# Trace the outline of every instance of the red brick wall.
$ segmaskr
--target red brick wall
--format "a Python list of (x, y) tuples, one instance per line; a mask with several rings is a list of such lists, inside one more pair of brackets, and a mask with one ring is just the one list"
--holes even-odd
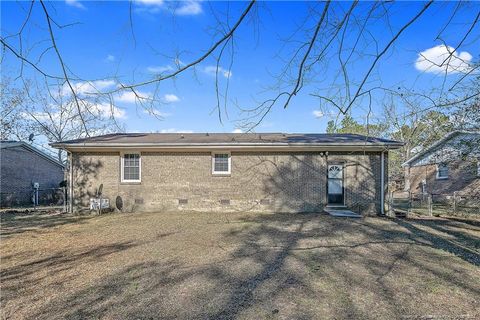
[(422, 180), (426, 180), (426, 189), (427, 193), (438, 194), (451, 194), (455, 191), (466, 194), (473, 194), (480, 193), (480, 179), (477, 175), (477, 168), (475, 162), (467, 161), (456, 161), (448, 163), (449, 173), (448, 179), (436, 179), (436, 172), (437, 166), (433, 164), (411, 167), (410, 170), (410, 191), (413, 193), (422, 193)]

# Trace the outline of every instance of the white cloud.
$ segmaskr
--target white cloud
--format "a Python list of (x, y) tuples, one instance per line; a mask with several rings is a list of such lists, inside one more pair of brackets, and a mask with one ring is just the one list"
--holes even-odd
[(199, 2), (200, 1), (184, 1), (186, 2), (182, 2), (182, 4), (179, 8), (175, 10), (175, 14), (180, 15), (196, 15), (202, 13), (202, 8)]
[(70, 6), (80, 9), (86, 9), (86, 7), (81, 3), (79, 2), (81, 1), (75, 0), (65, 0), (65, 3)]
[(181, 130), (173, 128), (168, 128), (170, 129), (163, 129), (156, 132), (161, 133), (192, 133), (195, 131), (191, 130)]
[[(117, 83), (112, 80), (98, 80), (94, 81), (80, 82), (72, 83), (72, 87), (77, 95), (82, 95), (99, 93), (103, 90), (113, 86)], [(61, 95), (67, 95), (71, 94), (71, 90), (68, 84), (66, 83), (62, 86)]]
[(140, 3), (147, 6), (163, 6), (164, 2), (163, 0), (136, 0), (137, 3)]
[(315, 118), (321, 118), (325, 116), (324, 112), (323, 112), (319, 110), (314, 110), (312, 113)]
[(131, 91), (125, 91), (127, 92), (123, 92), (115, 98), (115, 101), (120, 102), (127, 103), (146, 102), (146, 100), (148, 100), (152, 99), (152, 97), (150, 93), (148, 93), (137, 91), (135, 93)]
[(178, 101), (180, 100), (179, 97), (174, 94), (166, 94), (164, 95), (162, 100), (167, 103), (179, 102)]
[(143, 112), (144, 113), (151, 116), (159, 118), (164, 118), (171, 115), (170, 113), (161, 112), (160, 110), (156, 109), (152, 108), (154, 109), (144, 109)]
[(241, 129), (237, 128), (233, 130), (232, 133), (243, 133), (243, 131)]
[(105, 115), (109, 116), (114, 115), (112, 116), (118, 119), (122, 119), (126, 118), (126, 114), (125, 110), (110, 104), (106, 103), (99, 103), (101, 104), (96, 104), (89, 107), (89, 110), (92, 112), (96, 111), (99, 115), (99, 116), (103, 116)]
[(174, 4), (161, 0), (135, 0), (139, 7), (137, 11), (142, 12), (146, 12), (154, 14), (159, 12), (162, 10), (171, 10), (174, 14), (183, 16), (192, 15), (197, 15), (203, 12), (202, 7), (199, 1), (195, 0), (181, 1)]
[(166, 65), (164, 66), (151, 66), (147, 67), (147, 71), (151, 73), (158, 74), (166, 72), (170, 72), (174, 70), (174, 68), (170, 65)]
[(221, 75), (226, 78), (230, 78), (232, 76), (232, 72), (223, 68), (219, 66), (217, 70), (217, 66), (206, 66), (205, 68), (204, 66), (203, 72), (210, 75), (215, 76), (217, 72)]
[[(108, 118), (112, 116), (118, 119), (126, 119), (126, 111), (114, 105), (107, 103), (98, 103), (96, 104), (88, 104), (88, 106), (82, 103), (81, 107), (82, 113), (92, 114), (99, 118)], [(59, 110), (58, 105), (51, 105), (49, 109), (52, 110), (51, 112), (36, 112), (28, 113), (24, 112), (20, 115), (25, 118), (35, 117), (38, 121), (51, 122), (51, 121), (60, 123), (61, 121), (65, 121), (65, 114), (61, 114), (61, 111), (52, 111), (54, 110)], [(69, 112), (66, 109), (65, 112)], [(76, 115), (76, 108), (75, 113)]]
[(114, 62), (116, 59), (114, 55), (108, 54), (106, 58), (105, 59), (106, 62)]
[(453, 47), (442, 45), (433, 47), (419, 53), (418, 57), (415, 63), (415, 68), (420, 71), (438, 74), (443, 73), (451, 74), (452, 73), (466, 72), (471, 68), (470, 63), (472, 59), (472, 55), (468, 52), (456, 52)]

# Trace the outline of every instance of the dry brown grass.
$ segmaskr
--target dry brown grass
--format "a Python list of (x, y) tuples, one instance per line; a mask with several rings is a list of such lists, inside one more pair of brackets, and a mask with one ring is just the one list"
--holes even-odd
[(96, 318), (242, 318), (266, 319), (313, 318), (415, 318), (427, 316), (477, 318), (480, 292), (479, 249), (480, 226), (459, 221), (436, 218), (426, 219), (393, 220), (378, 218), (356, 220), (335, 218), (319, 214), (257, 214), (144, 213), (140, 214), (116, 214), (92, 217), (56, 216), (2, 216), (1, 253), (1, 317), (38, 319), (69, 318), (73, 319)]

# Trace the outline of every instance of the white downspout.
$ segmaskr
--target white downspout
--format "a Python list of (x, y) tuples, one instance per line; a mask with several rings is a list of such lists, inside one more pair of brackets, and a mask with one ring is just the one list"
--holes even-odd
[(69, 183), (69, 213), (73, 213), (73, 156), (71, 152), (69, 152), (69, 159), (70, 159), (69, 163), (69, 167), (70, 173), (69, 171), (70, 176)]
[(383, 215), (386, 213), (384, 212), (385, 206), (384, 200), (385, 192), (385, 166), (384, 159), (385, 159), (384, 155), (384, 151), (382, 151), (381, 154), (381, 195), (380, 193), (381, 199), (381, 215)]

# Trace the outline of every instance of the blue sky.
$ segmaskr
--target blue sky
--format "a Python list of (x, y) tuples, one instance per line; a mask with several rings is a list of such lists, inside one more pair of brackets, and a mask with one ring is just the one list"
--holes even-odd
[[(126, 83), (151, 78), (152, 72), (175, 67), (174, 56), (179, 52), (181, 61), (187, 63), (205, 51), (219, 35), (208, 27), (216, 24), (212, 11), (217, 12), (219, 18), (226, 17), (220, 13), (230, 11), (230, 20), (234, 21), (245, 7), (247, 2), (195, 2), (169, 3), (150, 0), (155, 3), (133, 2), (133, 31), (136, 41), (134, 46), (129, 19), (129, 2), (59, 1), (47, 4), (56, 22), (60, 24), (80, 23), (67, 28), (56, 29), (58, 46), (69, 68), (82, 79), (106, 79), (117, 77)], [(196, 68), (196, 72), (185, 72), (174, 81), (166, 81), (157, 88), (151, 87), (138, 88), (147, 95), (156, 89), (161, 100), (157, 108), (164, 118), (160, 120), (145, 113), (126, 96), (115, 101), (120, 111), (119, 121), (125, 125), (127, 131), (147, 132), (154, 131), (232, 132), (238, 125), (237, 120), (246, 116), (238, 110), (233, 101), (244, 107), (253, 107), (260, 99), (274, 96), (275, 90), (267, 90), (275, 82), (271, 75), (279, 72), (280, 60), (278, 55), (285, 56), (297, 47), (290, 43), (280, 52), (283, 43), (279, 38), (288, 36), (303, 19), (312, 6), (312, 2), (268, 2), (260, 4), (258, 12), (259, 32), (254, 32), (255, 22), (242, 25), (235, 36), (235, 55), (231, 73), (219, 73), (221, 88), (229, 81), (228, 119), (224, 113), (222, 125), (213, 109), (216, 104), (213, 68), (216, 62), (209, 58)], [(423, 18), (417, 22), (402, 35), (395, 47), (384, 56), (369, 85), (402, 86), (423, 90), (438, 86), (443, 78), (432, 72), (423, 72), (414, 66), (419, 53), (443, 44), (434, 38), (451, 11), (445, 9), (450, 4), (440, 3), (432, 6)], [(320, 113), (320, 101), (308, 94), (320, 87), (325, 92), (329, 92), (329, 81), (334, 77), (335, 64), (317, 72), (311, 83), (294, 99), (286, 110), (277, 105), (256, 130), (260, 132), (324, 132), (333, 109), (323, 105)], [(20, 26), (26, 16), (21, 7), (27, 8), (28, 3), (2, 2), (2, 36), (14, 33)], [(450, 30), (443, 38), (447, 46), (456, 46), (462, 35), (457, 30), (465, 30), (465, 26), (480, 9), (479, 3), (472, 3), (459, 12)], [(477, 25), (457, 52), (464, 60), (477, 61), (480, 53), (478, 42), (480, 31)], [(393, 28), (398, 27), (412, 17), (424, 3), (402, 2), (396, 6), (391, 21)], [(32, 14), (32, 20), (39, 23), (28, 28), (28, 45), (48, 37), (42, 23), (44, 16), (37, 3)], [(42, 67), (55, 73), (60, 71), (54, 55), (48, 53), (42, 61)], [(390, 38), (390, 34), (381, 23), (371, 29), (377, 34), (380, 47)], [(352, 78), (357, 79), (365, 73), (368, 63), (357, 56), (358, 61), (352, 70)], [(20, 68), (12, 56), (7, 56), (2, 66), (3, 73), (14, 73)], [(367, 107), (360, 105), (353, 110), (353, 115), (361, 121), (365, 116)], [(230, 62), (227, 56), (219, 65), (227, 71)], [(379, 99), (373, 110), (375, 116), (381, 115)], [(31, 54), (42, 52), (39, 45)], [(338, 5), (348, 8), (350, 3), (344, 2)], [(453, 75), (447, 77), (447, 82), (455, 79)], [(176, 6), (176, 12), (168, 10), (172, 6)]]

